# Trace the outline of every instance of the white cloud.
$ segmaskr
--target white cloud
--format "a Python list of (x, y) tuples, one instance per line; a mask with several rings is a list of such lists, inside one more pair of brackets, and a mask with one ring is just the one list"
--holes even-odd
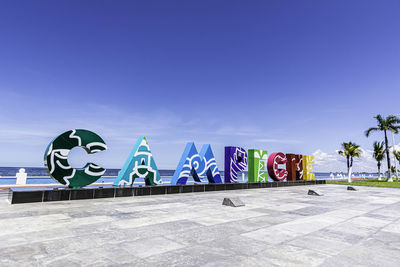
[[(337, 151), (329, 153), (325, 152), (320, 149), (311, 154), (315, 157), (314, 170), (317, 172), (335, 172), (339, 171), (343, 172), (347, 172), (347, 167), (346, 158), (338, 154)], [(353, 172), (377, 172), (377, 163), (373, 156), (373, 151), (360, 148), (362, 153), (360, 158), (354, 158), (353, 167)], [(386, 159), (382, 163), (382, 171), (386, 170)]]

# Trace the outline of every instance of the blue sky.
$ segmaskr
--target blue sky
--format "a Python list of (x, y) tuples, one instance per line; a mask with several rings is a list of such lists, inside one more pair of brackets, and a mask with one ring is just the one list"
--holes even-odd
[[(201, 144), (210, 143), (216, 155), (219, 166), (223, 170), (223, 146), (231, 145), (277, 151), (317, 155), (316, 171), (345, 169), (345, 164), (337, 159), (335, 152), (343, 141), (351, 140), (360, 144), (368, 154), (373, 141), (383, 139), (381, 134), (373, 134), (368, 140), (363, 133), (365, 129), (375, 124), (373, 116), (379, 113), (384, 115), (400, 113), (400, 1), (278, 1), (272, 0), (254, 1), (166, 1), (0, 1), (0, 166), (42, 166), (43, 153), (51, 139), (65, 131), (74, 128), (86, 128), (101, 135), (110, 149), (97, 155), (87, 155), (78, 149), (71, 152), (71, 162), (80, 166), (88, 159), (109, 168), (121, 168), (138, 136), (146, 135), (159, 168), (175, 168), (187, 141), (195, 141), (199, 150)], [(374, 162), (367, 156), (356, 164), (355, 169), (375, 170)]]

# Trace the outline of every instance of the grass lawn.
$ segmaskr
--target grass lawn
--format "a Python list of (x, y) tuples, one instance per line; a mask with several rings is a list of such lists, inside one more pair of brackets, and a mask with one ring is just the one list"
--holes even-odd
[(388, 182), (376, 180), (355, 180), (351, 183), (346, 182), (348, 181), (327, 181), (328, 184), (340, 184), (347, 185), (362, 186), (366, 186), (385, 187), (396, 188), (400, 188), (400, 181)]

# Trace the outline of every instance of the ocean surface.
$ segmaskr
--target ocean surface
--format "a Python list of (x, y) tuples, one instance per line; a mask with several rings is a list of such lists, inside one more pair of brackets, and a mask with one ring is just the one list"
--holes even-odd
[[(23, 167), (28, 175), (27, 184), (60, 184), (49, 176), (45, 168), (37, 167)], [(0, 167), (0, 185), (12, 185), (16, 183), (16, 179), (15, 176), (21, 167)], [(107, 169), (105, 174), (100, 179), (95, 182), (97, 183), (113, 183), (120, 169)], [(171, 180), (175, 170), (159, 170), (161, 176), (164, 184), (169, 184)], [(326, 179), (336, 178), (340, 178), (339, 173), (333, 173), (333, 178), (331, 173), (316, 172), (315, 175), (317, 180)], [(247, 172), (244, 172), (244, 180), (241, 174), (238, 179), (239, 182), (247, 182)], [(360, 177), (364, 176), (369, 177), (375, 176), (377, 174), (360, 174), (354, 173), (355, 177)], [(139, 184), (144, 183), (144, 179), (136, 179), (134, 182)], [(224, 176), (224, 172), (220, 171), (222, 177)], [(344, 172), (341, 174), (345, 176)]]

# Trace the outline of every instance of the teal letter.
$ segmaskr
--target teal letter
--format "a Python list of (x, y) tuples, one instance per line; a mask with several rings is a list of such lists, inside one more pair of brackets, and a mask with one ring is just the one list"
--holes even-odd
[(113, 186), (117, 187), (118, 186), (131, 186), (134, 182), (135, 178), (141, 178), (145, 179), (146, 185), (157, 185), (162, 183), (162, 181), (154, 159), (149, 147), (149, 146), (145, 137), (140, 137), (133, 148), (126, 161), (114, 182)]

